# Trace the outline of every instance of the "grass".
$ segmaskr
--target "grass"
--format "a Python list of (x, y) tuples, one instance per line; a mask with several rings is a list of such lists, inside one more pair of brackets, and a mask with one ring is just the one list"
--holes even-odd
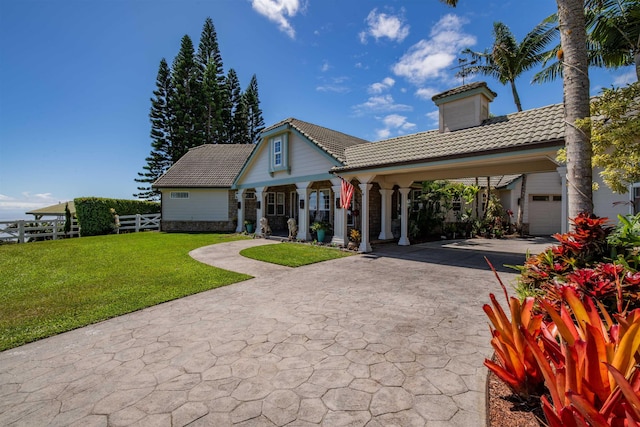
[(270, 263), (292, 267), (297, 267), (315, 263), (345, 257), (353, 254), (332, 248), (291, 243), (281, 243), (279, 244), (256, 246), (242, 250), (240, 254), (246, 257)]
[(208, 266), (192, 259), (188, 254), (190, 250), (211, 244), (237, 240), (238, 236), (211, 234), (170, 234), (147, 232), (0, 246), (0, 351), (116, 316), (196, 293), (245, 280), (250, 276)]

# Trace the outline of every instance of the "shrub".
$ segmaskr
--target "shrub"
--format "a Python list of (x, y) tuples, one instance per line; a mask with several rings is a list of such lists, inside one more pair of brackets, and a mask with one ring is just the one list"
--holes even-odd
[(544, 390), (540, 400), (549, 426), (607, 426), (640, 425), (640, 372), (637, 364), (640, 360), (640, 274), (637, 270), (640, 238), (640, 215), (619, 218), (620, 222), (614, 230), (605, 226), (606, 219), (583, 214), (573, 220), (573, 232), (554, 236), (561, 244), (528, 259), (520, 271), (517, 289), (520, 294), (531, 295), (520, 300), (508, 296), (503, 285), (511, 316), (510, 321), (494, 297), (490, 295), (493, 306), (485, 305), (484, 309), (492, 324), (492, 345), (495, 349), (497, 362), (486, 360), (485, 365), (522, 397), (530, 399), (544, 382)]
[(111, 233), (114, 229), (114, 217), (111, 212), (111, 208), (119, 215), (151, 214), (160, 212), (160, 204), (156, 202), (133, 200), (114, 199), (90, 197), (74, 199), (76, 210), (76, 214), (81, 230), (81, 235), (85, 236), (102, 235)]

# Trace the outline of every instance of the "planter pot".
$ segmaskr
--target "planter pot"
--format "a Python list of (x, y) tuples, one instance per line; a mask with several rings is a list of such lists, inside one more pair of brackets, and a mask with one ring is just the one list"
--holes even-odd
[(319, 242), (323, 242), (325, 238), (325, 230), (320, 229), (318, 230), (317, 231), (317, 241)]
[(246, 227), (246, 231), (251, 234), (252, 233), (254, 232), (254, 224), (246, 224), (245, 227)]

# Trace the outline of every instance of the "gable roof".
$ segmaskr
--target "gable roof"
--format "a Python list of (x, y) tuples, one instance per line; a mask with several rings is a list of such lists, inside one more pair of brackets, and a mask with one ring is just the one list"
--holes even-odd
[(363, 144), (370, 144), (369, 141), (340, 132), (320, 126), (293, 118), (288, 118), (267, 128), (263, 132), (263, 136), (271, 133), (275, 133), (281, 128), (288, 126), (296, 130), (312, 142), (321, 149), (342, 163), (345, 163), (345, 148)]
[(153, 184), (153, 188), (160, 188), (215, 187), (219, 188), (230, 187), (245, 162), (255, 147), (253, 144), (206, 144), (191, 149), (181, 158), (162, 176)]
[(346, 166), (333, 168), (333, 172), (363, 169), (378, 166), (388, 166), (426, 162), (444, 159), (468, 157), (480, 153), (508, 151), (556, 144), (564, 139), (563, 104), (557, 104), (488, 119), (478, 126), (454, 131), (440, 133), (438, 129), (389, 139), (365, 145), (355, 145), (345, 149)]
[(76, 211), (74, 201), (66, 201), (68, 202), (63, 202), (53, 205), (33, 210), (25, 213), (30, 214), (37, 216), (65, 216), (65, 207), (68, 205), (71, 215), (75, 215)]

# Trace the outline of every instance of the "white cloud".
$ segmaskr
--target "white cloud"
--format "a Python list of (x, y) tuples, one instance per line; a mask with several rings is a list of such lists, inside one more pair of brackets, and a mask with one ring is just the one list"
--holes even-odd
[(385, 127), (381, 129), (376, 129), (376, 134), (379, 139), (383, 139), (388, 138), (394, 133), (398, 135), (404, 134), (416, 127), (416, 124), (407, 121), (407, 117), (396, 114), (391, 114), (380, 119)]
[(476, 38), (472, 35), (466, 34), (462, 30), (465, 20), (453, 14), (447, 14), (436, 23), (430, 33), (430, 38), (421, 40), (410, 48), (392, 68), (395, 74), (406, 78), (411, 82), (418, 85), (429, 79), (446, 77), (446, 72), (452, 64), (461, 50), (476, 43)]
[(396, 104), (393, 98), (390, 94), (387, 94), (382, 96), (375, 96), (371, 97), (365, 102), (352, 107), (354, 111), (357, 115), (374, 112), (375, 113), (410, 111), (414, 108), (405, 104)]
[(404, 10), (402, 10), (400, 15), (392, 15), (384, 13), (378, 13), (377, 8), (374, 8), (369, 14), (366, 19), (368, 27), (366, 30), (359, 33), (359, 40), (364, 44), (367, 40), (367, 36), (373, 37), (377, 40), (381, 38), (385, 37), (393, 41), (401, 42), (409, 35), (409, 25), (405, 23), (405, 19), (403, 15)]
[(323, 63), (321, 67), (321, 71), (324, 72), (328, 71), (331, 67), (328, 61), (326, 59)]
[(430, 121), (431, 124), (435, 126), (439, 126), (439, 112), (440, 111), (436, 110), (425, 114), (425, 115)]
[(324, 83), (316, 87), (316, 90), (320, 92), (346, 93), (350, 92), (351, 88), (344, 83), (348, 81), (348, 77), (341, 76), (327, 79), (323, 78)]
[(395, 84), (395, 80), (389, 77), (384, 78), (381, 82), (374, 83), (368, 88), (368, 92), (372, 94), (378, 94), (390, 88)]
[(288, 18), (292, 18), (297, 14), (301, 7), (300, 0), (251, 0), (253, 9), (257, 12), (266, 17), (271, 21), (276, 23), (281, 31), (287, 34), (290, 38), (295, 39), (295, 31), (290, 23)]
[(70, 199), (54, 197), (52, 193), (37, 193), (33, 194), (29, 192), (23, 192), (20, 197), (14, 197), (0, 194), (0, 218), (7, 220), (25, 218), (25, 212), (56, 204)]
[(435, 95), (440, 92), (439, 91), (433, 88), (419, 88), (415, 93), (416, 96), (421, 99), (425, 100), (429, 100)]
[(619, 75), (614, 78), (613, 85), (617, 87), (625, 86), (634, 82), (638, 79), (636, 75), (635, 70), (630, 70), (629, 72)]

